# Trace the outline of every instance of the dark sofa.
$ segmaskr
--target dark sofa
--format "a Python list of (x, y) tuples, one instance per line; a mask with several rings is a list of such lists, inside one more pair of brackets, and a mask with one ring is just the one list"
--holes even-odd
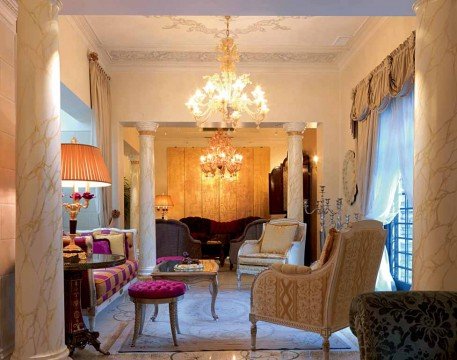
[(205, 246), (208, 241), (219, 241), (222, 245), (222, 259), (220, 259), (221, 265), (223, 265), (225, 257), (229, 254), (230, 242), (233, 239), (239, 238), (243, 233), (248, 224), (256, 220), (260, 219), (260, 217), (255, 217), (247, 217), (226, 222), (222, 222), (200, 217), (188, 217), (180, 219), (180, 221), (189, 227), (191, 236), (195, 239), (201, 240), (203, 247), (203, 255), (205, 255)]

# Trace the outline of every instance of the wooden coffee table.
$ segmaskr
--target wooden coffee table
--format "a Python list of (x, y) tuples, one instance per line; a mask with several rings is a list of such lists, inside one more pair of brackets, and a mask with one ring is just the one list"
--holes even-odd
[[(210, 283), (209, 290), (212, 297), (211, 306), (211, 312), (214, 319), (215, 320), (219, 319), (215, 311), (215, 304), (218, 291), (218, 271), (219, 267), (215, 260), (200, 260), (200, 262), (205, 267), (200, 271), (175, 271), (173, 267), (181, 261), (166, 261), (160, 264), (155, 267), (151, 276), (153, 280), (157, 280), (161, 279), (181, 281), (187, 284), (193, 284), (206, 281)], [(158, 307), (156, 307), (152, 318), (155, 319), (157, 315)]]

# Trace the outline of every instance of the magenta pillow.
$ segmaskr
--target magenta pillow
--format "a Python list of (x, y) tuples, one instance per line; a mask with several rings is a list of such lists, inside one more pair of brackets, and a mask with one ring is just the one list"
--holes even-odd
[(105, 239), (94, 239), (93, 244), (93, 253), (96, 254), (112, 254), (109, 240)]

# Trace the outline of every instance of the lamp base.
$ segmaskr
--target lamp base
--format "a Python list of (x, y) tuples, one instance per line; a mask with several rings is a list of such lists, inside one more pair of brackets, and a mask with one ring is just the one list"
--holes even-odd
[(84, 251), (82, 248), (75, 244), (75, 240), (74, 240), (77, 235), (75, 234), (70, 234), (70, 244), (69, 244), (63, 248), (63, 252), (66, 253), (83, 253)]

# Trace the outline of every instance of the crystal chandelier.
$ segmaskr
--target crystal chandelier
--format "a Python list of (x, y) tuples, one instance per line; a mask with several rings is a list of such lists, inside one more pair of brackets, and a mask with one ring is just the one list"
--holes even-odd
[(236, 63), (240, 61), (237, 47), (234, 43), (234, 39), (230, 37), (229, 26), (230, 16), (226, 16), (226, 36), (221, 42), (217, 49), (218, 54), (217, 59), (220, 63), (221, 72), (208, 76), (202, 78), (207, 81), (205, 86), (201, 89), (197, 89), (193, 96), (186, 103), (187, 108), (191, 111), (199, 127), (202, 127), (212, 114), (219, 112), (222, 114), (223, 121), (227, 127), (236, 128), (239, 124), (239, 120), (243, 113), (247, 113), (255, 122), (258, 128), (265, 117), (269, 110), (264, 92), (259, 85), (255, 87), (250, 96), (243, 91), (248, 85), (252, 84), (248, 74), (243, 74), (239, 76), (236, 73)]
[(206, 154), (200, 157), (200, 166), (202, 171), (206, 177), (212, 177), (216, 176), (216, 172), (219, 171), (219, 176), (227, 178), (235, 178), (240, 170), (243, 158), (241, 154), (237, 153), (236, 149), (231, 144), (231, 140), (225, 131), (218, 130), (214, 136), (209, 140), (209, 147)]

